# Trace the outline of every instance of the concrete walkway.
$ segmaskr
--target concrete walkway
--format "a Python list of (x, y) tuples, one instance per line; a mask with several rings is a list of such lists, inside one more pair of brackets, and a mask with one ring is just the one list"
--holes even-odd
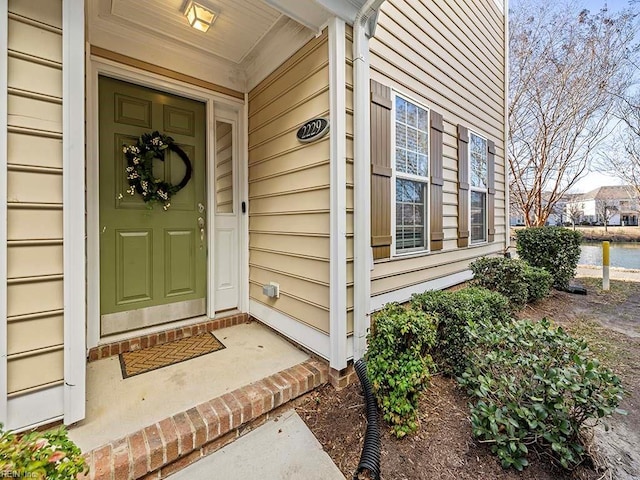
[(278, 372), (304, 362), (310, 357), (263, 325), (254, 322), (216, 330), (214, 334), (227, 347), (222, 350), (140, 375), (123, 379), (119, 360), (116, 355), (87, 364), (87, 412), (86, 419), (69, 429), (69, 436), (85, 452), (155, 423), (161, 420)]
[(255, 478), (266, 480), (344, 480), (345, 478), (304, 422), (294, 410), (288, 410), (280, 416), (268, 422), (218, 451), (200, 460), (169, 477), (172, 480), (207, 480), (214, 479), (237, 480)]
[[(610, 274), (609, 276), (610, 280), (635, 281), (640, 283), (640, 270), (620, 268), (616, 267), (610, 267)], [(578, 265), (576, 277), (589, 277), (602, 278), (602, 267), (598, 266)]]

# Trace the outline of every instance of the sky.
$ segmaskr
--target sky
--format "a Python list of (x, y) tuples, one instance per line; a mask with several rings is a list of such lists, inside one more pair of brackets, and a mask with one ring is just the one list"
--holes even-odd
[(629, 6), (629, 0), (607, 0), (609, 1), (601, 0), (583, 0), (576, 3), (582, 4), (588, 9), (593, 12), (597, 11), (605, 5), (603, 4), (607, 4), (608, 9), (612, 11), (617, 11), (624, 8)]
[(597, 172), (591, 172), (572, 187), (570, 191), (577, 193), (584, 193), (599, 187), (602, 186), (607, 186), (620, 185), (623, 183), (620, 178), (607, 175)]

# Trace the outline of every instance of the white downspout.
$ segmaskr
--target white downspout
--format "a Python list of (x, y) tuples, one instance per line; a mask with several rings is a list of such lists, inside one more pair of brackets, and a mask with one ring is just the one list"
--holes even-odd
[(369, 49), (367, 27), (371, 18), (376, 15), (378, 9), (385, 0), (367, 0), (356, 16), (354, 23), (353, 37), (354, 113), (354, 281), (354, 361), (362, 358), (366, 350), (366, 337), (370, 322), (371, 272), (373, 264), (370, 241), (371, 235), (370, 208), (370, 120)]
[(504, 159), (505, 189), (505, 252), (509, 251), (511, 245), (510, 238), (510, 216), (511, 212), (510, 203), (510, 183), (509, 172), (510, 174), (508, 149), (509, 143), (508, 139), (509, 133), (509, 38), (509, 0), (504, 0), (503, 6), (504, 10), (504, 53), (504, 141), (503, 145)]

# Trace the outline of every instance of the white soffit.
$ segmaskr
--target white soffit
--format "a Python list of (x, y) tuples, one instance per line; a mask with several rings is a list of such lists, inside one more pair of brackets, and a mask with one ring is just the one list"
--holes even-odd
[(342, 19), (347, 23), (352, 24), (358, 12), (367, 0), (263, 0), (267, 3), (293, 19), (313, 30), (318, 31), (325, 26), (331, 17), (336, 16)]
[(330, 16), (329, 12), (313, 0), (265, 0), (263, 1), (291, 18), (313, 30), (318, 31), (326, 24)]
[(216, 12), (218, 16), (209, 31), (204, 33), (190, 27), (183, 13), (185, 0), (96, 0), (100, 3), (99, 16), (136, 29), (150, 33), (159, 34), (177, 42), (220, 57), (238, 64), (260, 41), (282, 15), (279, 11), (258, 0), (198, 0), (198, 2)]

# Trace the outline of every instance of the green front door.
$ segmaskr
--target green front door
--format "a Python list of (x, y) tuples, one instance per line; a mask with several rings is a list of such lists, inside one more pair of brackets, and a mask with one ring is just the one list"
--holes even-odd
[[(205, 314), (206, 269), (206, 212), (205, 171), (206, 145), (206, 108), (202, 103), (105, 77), (99, 77), (99, 152), (101, 335), (109, 335)], [(140, 194), (129, 195), (123, 144), (134, 145), (139, 136), (156, 130), (173, 138), (175, 142), (188, 156), (193, 168), (191, 179), (184, 188), (174, 195), (166, 212), (159, 203), (146, 204)], [(187, 167), (178, 155), (167, 151), (165, 161), (154, 160), (154, 176), (176, 185), (183, 179)]]

